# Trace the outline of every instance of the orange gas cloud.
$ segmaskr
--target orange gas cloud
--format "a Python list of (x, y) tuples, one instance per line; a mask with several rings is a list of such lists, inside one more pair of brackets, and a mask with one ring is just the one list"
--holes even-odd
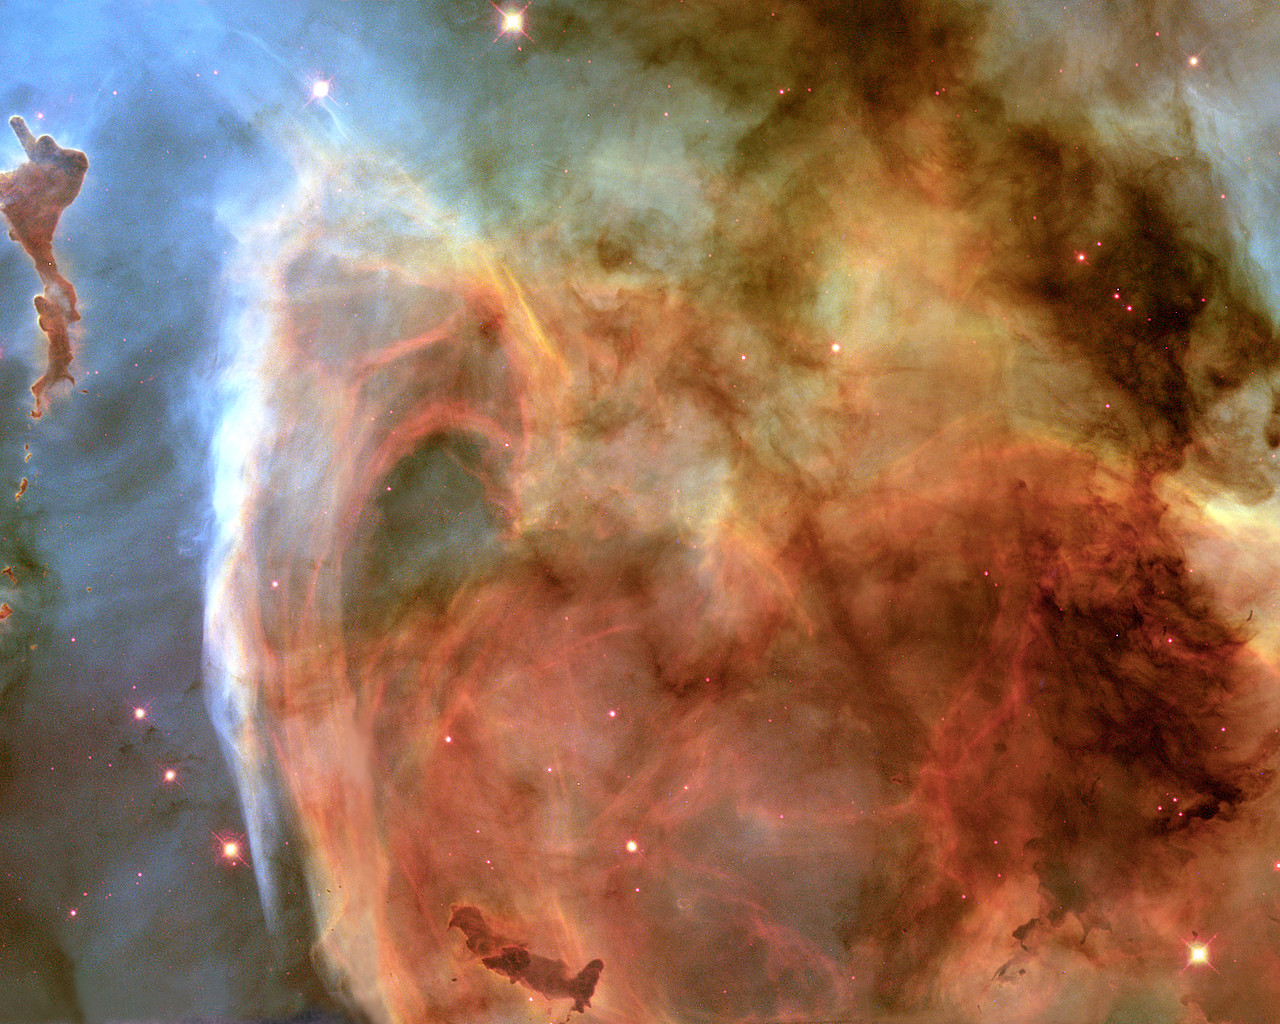
[[(267, 892), (274, 838), (297, 829), (329, 984), (376, 1022), (536, 1020), (573, 1007), (611, 1024), (856, 1019), (1104, 1023), (1147, 1005), (1192, 1019), (1254, 1019), (1280, 999), (1265, 839), (1275, 820), (1276, 618), (1266, 600), (1279, 539), (1262, 514), (1280, 476), (1270, 458), (1280, 346), (1206, 167), (1176, 117), (1151, 141), (1165, 108), (1133, 92), (1133, 133), (1094, 131), (1062, 109), (1027, 111), (1003, 100), (1007, 67), (981, 68), (980, 19), (955, 4), (794, 4), (758, 38), (725, 4), (691, 4), (718, 33), (659, 18), (633, 39), (634, 4), (595, 14), (636, 47), (612, 59), (637, 76), (657, 66), (694, 111), (718, 102), (734, 132), (718, 145), (692, 120), (658, 198), (637, 199), (629, 165), (606, 146), (513, 208), (500, 132), (476, 141), (477, 230), (443, 216), (420, 185), (360, 151), (306, 150), (291, 201), (243, 224), (229, 322), (238, 349), (218, 451), (222, 545), (211, 571), (208, 627), (214, 708), (233, 756)], [(1191, 933), (1214, 935), (1214, 970), (1184, 970)], [(753, 93), (762, 63), (814, 88)], [(521, 91), (553, 124), (574, 92)]]
[(59, 217), (78, 195), (89, 164), (84, 152), (60, 147), (48, 134), (34, 138), (22, 117), (14, 115), (9, 122), (27, 154), (27, 161), (13, 171), (0, 174), (0, 208), (11, 226), (10, 237), (19, 242), (31, 258), (44, 286), (44, 293), (34, 299), (40, 329), (46, 334), (48, 349), (47, 369), (31, 387), (36, 402), (31, 415), (40, 418), (47, 389), (62, 379), (75, 383), (68, 371), (73, 356), (67, 325), (79, 321), (75, 288), (58, 270), (52, 244)]

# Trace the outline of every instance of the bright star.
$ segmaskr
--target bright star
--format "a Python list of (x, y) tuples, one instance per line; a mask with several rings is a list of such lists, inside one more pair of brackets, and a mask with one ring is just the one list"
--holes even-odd
[(528, 39), (528, 34), (525, 30), (525, 13), (528, 9), (529, 3), (518, 9), (500, 7), (495, 3), (491, 4), (498, 13), (499, 19), (499, 35), (525, 35)]
[(320, 101), (328, 96), (330, 89), (330, 82), (323, 80), (317, 80), (312, 87), (312, 97)]
[(245, 863), (244, 848), (241, 835), (231, 834), (215, 834), (214, 837), (218, 853), (222, 860), (231, 865)]
[(1191, 941), (1183, 940), (1187, 948), (1187, 960), (1182, 970), (1197, 967), (1208, 967), (1216, 971), (1210, 959), (1210, 945), (1216, 939), (1216, 935), (1207, 940), (1201, 940), (1193, 931)]

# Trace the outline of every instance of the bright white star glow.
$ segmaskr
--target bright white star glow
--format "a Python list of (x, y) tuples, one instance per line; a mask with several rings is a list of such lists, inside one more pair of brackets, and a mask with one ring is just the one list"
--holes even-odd
[(215, 846), (217, 856), (224, 862), (230, 865), (245, 863), (245, 848), (243, 842), (243, 836), (232, 833), (225, 834), (214, 834)]
[(312, 96), (314, 99), (321, 100), (327, 97), (330, 91), (330, 82), (323, 80), (317, 80), (312, 87)]
[(529, 7), (528, 3), (518, 9), (502, 7), (495, 3), (491, 3), (498, 15), (499, 35), (524, 35), (528, 37), (525, 27), (525, 13)]
[(1187, 951), (1186, 962), (1182, 969), (1206, 967), (1216, 971), (1210, 958), (1210, 947), (1217, 935), (1204, 941), (1194, 934), (1190, 941), (1184, 940)]

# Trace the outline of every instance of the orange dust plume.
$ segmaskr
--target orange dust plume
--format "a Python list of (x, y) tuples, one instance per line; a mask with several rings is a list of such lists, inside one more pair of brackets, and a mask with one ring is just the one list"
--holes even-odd
[(84, 152), (60, 147), (48, 134), (34, 138), (22, 117), (14, 115), (9, 122), (27, 155), (27, 162), (12, 171), (0, 174), (0, 208), (11, 225), (10, 237), (21, 244), (33, 261), (44, 286), (44, 294), (34, 299), (40, 328), (48, 340), (47, 370), (31, 387), (36, 402), (31, 414), (38, 419), (43, 412), (43, 396), (49, 387), (62, 380), (74, 381), (68, 371), (72, 357), (67, 324), (79, 321), (76, 291), (70, 282), (59, 272), (52, 245), (54, 231), (63, 210), (78, 196), (89, 164)]
[[(1199, 124), (1185, 57), (1164, 35), (1150, 44), (1166, 78), (1137, 79), (1128, 25), (1100, 48), (1093, 18), (1059, 41), (1015, 6), (889, 0), (563, 4), (563, 50), (521, 57), (511, 84), (477, 99), (465, 197), (362, 146), (301, 139), (293, 190), (228, 222), (238, 254), (228, 269), (212, 497), (219, 525), (205, 604), (209, 707), (230, 753), (268, 918), (288, 929), (289, 856), (307, 884), (315, 961), (326, 984), (372, 1024), (531, 1024), (585, 1006), (600, 1024), (745, 1024), (825, 1020), (965, 1024), (1274, 1021), (1280, 1000), (1280, 601), (1280, 324)], [(1061, 54), (1124, 54), (1090, 80)], [(1186, 962), (1193, 934), (1214, 935), (1212, 964)]]

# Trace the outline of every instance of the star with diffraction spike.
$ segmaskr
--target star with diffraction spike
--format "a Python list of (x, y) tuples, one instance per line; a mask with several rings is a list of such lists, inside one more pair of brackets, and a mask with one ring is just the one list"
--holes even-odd
[(1216, 935), (1208, 940), (1200, 940), (1197, 934), (1193, 931), (1191, 941), (1183, 941), (1187, 948), (1187, 958), (1182, 970), (1198, 967), (1206, 966), (1212, 969), (1216, 970), (1210, 960), (1210, 944), (1216, 939)]
[(526, 3), (524, 7), (517, 9), (500, 7), (496, 3), (491, 4), (498, 13), (499, 21), (499, 36), (494, 39), (507, 35), (523, 35), (527, 38), (531, 38), (525, 29), (525, 13), (530, 5)]

